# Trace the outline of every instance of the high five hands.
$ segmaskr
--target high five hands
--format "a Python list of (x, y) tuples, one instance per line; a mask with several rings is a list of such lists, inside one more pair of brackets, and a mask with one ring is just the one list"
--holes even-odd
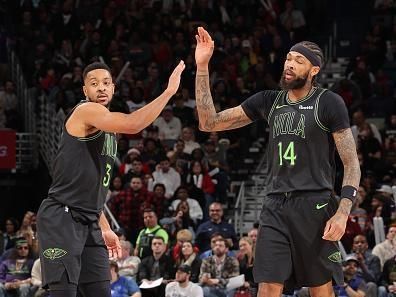
[(195, 36), (197, 41), (197, 45), (195, 51), (195, 58), (198, 70), (201, 68), (201, 69), (205, 69), (208, 67), (209, 61), (213, 53), (214, 49), (214, 42), (208, 32), (202, 27), (198, 27), (198, 34)]

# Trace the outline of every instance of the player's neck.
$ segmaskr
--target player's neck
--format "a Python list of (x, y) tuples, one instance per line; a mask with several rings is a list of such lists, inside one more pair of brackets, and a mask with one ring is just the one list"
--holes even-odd
[(299, 89), (292, 89), (288, 91), (288, 99), (293, 102), (297, 102), (308, 96), (312, 91), (313, 90), (313, 86), (310, 84), (306, 84), (305, 86)]

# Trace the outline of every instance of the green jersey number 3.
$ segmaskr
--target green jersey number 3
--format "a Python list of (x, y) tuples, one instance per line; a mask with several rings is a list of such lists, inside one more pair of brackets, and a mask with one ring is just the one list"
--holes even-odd
[(105, 175), (106, 174), (103, 179), (103, 185), (104, 187), (108, 187), (110, 182), (110, 178), (111, 168), (112, 168), (110, 164), (106, 164), (106, 171)]
[(293, 140), (292, 142), (289, 143), (289, 144), (285, 150), (283, 150), (283, 146), (282, 142), (280, 142), (278, 143), (279, 153), (279, 165), (282, 166), (285, 159), (286, 160), (290, 162), (290, 165), (294, 166), (295, 165), (295, 161), (297, 157), (295, 153), (294, 144)]

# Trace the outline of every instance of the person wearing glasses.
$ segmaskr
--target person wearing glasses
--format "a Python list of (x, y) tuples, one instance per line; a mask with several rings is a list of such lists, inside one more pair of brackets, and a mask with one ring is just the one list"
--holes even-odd
[(8, 258), (4, 260), (0, 263), (0, 296), (9, 296), (12, 292), (13, 295), (18, 297), (27, 296), (29, 289), (31, 285), (30, 278), (31, 272), (33, 265), (35, 259), (31, 258), (29, 246), (27, 240), (23, 238), (18, 238), (16, 242), (15, 248)]
[(201, 224), (198, 228), (196, 234), (196, 242), (201, 252), (202, 251), (206, 251), (212, 248), (210, 244), (212, 234), (217, 232), (221, 234), (224, 238), (231, 239), (230, 247), (237, 247), (238, 243), (236, 233), (234, 227), (230, 224), (223, 220), (223, 209), (221, 203), (217, 202), (213, 202), (209, 207), (209, 220)]

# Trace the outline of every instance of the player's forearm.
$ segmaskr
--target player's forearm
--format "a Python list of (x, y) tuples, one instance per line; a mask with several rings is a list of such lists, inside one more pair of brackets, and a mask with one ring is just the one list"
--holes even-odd
[(102, 212), (99, 219), (99, 225), (101, 229), (102, 232), (109, 231), (111, 230), (111, 228), (108, 222), (106, 217), (103, 212)]
[(199, 126), (200, 130), (205, 131), (212, 131), (214, 128), (216, 112), (210, 90), (209, 77), (209, 72), (207, 66), (206, 69), (203, 67), (198, 69), (197, 69), (195, 90), (197, 111), (198, 111), (199, 122)]
[(134, 112), (129, 115), (129, 123), (130, 127), (133, 127), (133, 133), (138, 133), (155, 121), (160, 114), (170, 99), (174, 94), (169, 92), (170, 91), (166, 90), (154, 100), (148, 104)]

